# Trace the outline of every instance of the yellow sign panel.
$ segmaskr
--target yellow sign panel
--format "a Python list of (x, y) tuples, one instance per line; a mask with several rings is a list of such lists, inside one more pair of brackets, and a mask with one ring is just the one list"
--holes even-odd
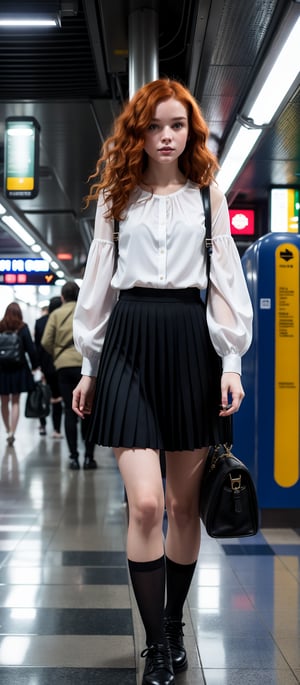
[(290, 487), (296, 484), (299, 479), (299, 250), (295, 245), (288, 243), (282, 243), (275, 251), (275, 390), (274, 425), (274, 480), (282, 487)]
[(34, 188), (34, 178), (32, 177), (21, 178), (15, 177), (7, 177), (7, 182), (6, 186), (7, 190), (33, 190)]

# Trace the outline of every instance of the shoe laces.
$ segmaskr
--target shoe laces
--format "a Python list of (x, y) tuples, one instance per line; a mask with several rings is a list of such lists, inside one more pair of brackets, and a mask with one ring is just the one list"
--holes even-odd
[(144, 649), (141, 653), (141, 658), (147, 658), (151, 659), (152, 663), (152, 670), (168, 669), (168, 664), (166, 663), (167, 649), (164, 644), (160, 643), (154, 643)]

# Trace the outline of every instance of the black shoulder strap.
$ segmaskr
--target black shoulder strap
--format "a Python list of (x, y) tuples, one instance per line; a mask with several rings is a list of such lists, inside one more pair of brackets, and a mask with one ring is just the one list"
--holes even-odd
[(207, 282), (206, 299), (207, 304), (208, 291), (210, 270), (210, 263), (212, 252), (211, 222), (211, 213), (210, 190), (210, 186), (205, 186), (201, 188), (201, 192), (204, 210), (205, 218), (205, 226), (206, 230), (205, 237), (206, 263)]
[(119, 220), (118, 222), (115, 218), (114, 220), (114, 232), (113, 237), (115, 245), (115, 271), (117, 267), (118, 256), (119, 250)]

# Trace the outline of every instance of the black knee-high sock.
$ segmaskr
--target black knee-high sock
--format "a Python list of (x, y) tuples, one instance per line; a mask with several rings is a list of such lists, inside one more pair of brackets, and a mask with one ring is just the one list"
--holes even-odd
[(192, 579), (197, 562), (190, 564), (179, 564), (166, 557), (167, 598), (167, 602), (165, 612), (165, 616), (178, 620), (182, 620), (183, 607)]
[(142, 621), (144, 625), (146, 633), (146, 642), (149, 647), (152, 643), (163, 642), (164, 638), (163, 623), (165, 591), (165, 560), (163, 556), (155, 561), (145, 562), (135, 562), (128, 559), (128, 564), (133, 588)]

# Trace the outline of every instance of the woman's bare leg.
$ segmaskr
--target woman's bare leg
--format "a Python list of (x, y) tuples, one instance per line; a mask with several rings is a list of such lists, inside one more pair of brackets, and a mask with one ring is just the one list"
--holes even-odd
[(200, 545), (199, 490), (207, 453), (207, 448), (191, 452), (166, 453), (166, 503), (168, 515), (168, 525), (166, 541), (166, 570), (167, 600), (165, 610), (165, 630), (168, 637), (172, 653), (174, 671), (179, 672), (187, 669), (187, 656), (183, 641), (182, 618), (184, 605), (196, 566)]
[(127, 544), (128, 557), (134, 561), (147, 561), (154, 560), (163, 555), (164, 551), (162, 531), (162, 523), (164, 508), (164, 495), (160, 468), (159, 453), (149, 449), (129, 449), (118, 448), (114, 450), (127, 495), (129, 510), (129, 520)]
[(10, 425), (9, 414), (9, 395), (2, 395), (1, 398), (1, 413), (2, 417), (7, 433), (9, 433), (11, 429)]
[(19, 419), (20, 407), (20, 394), (12, 394), (11, 399), (11, 430), (12, 434), (14, 434), (16, 430)]
[(191, 564), (197, 559), (200, 545), (199, 491), (208, 449), (204, 448), (200, 450), (185, 452), (166, 452), (166, 505), (168, 516), (168, 527), (166, 539), (166, 555), (174, 561), (180, 564)]
[[(165, 641), (164, 628), (165, 576), (165, 563), (162, 524), (164, 509), (164, 496), (159, 457), (159, 453), (149, 449), (125, 449), (117, 448), (115, 453), (126, 490), (129, 509), (129, 520), (127, 545), (129, 570), (133, 588), (139, 610), (145, 629), (147, 646), (153, 649), (160, 649), (159, 645), (163, 645)], [(173, 682), (173, 677), (171, 673), (170, 656), (168, 652), (165, 653), (166, 662), (159, 663), (163, 679), (158, 682)]]

